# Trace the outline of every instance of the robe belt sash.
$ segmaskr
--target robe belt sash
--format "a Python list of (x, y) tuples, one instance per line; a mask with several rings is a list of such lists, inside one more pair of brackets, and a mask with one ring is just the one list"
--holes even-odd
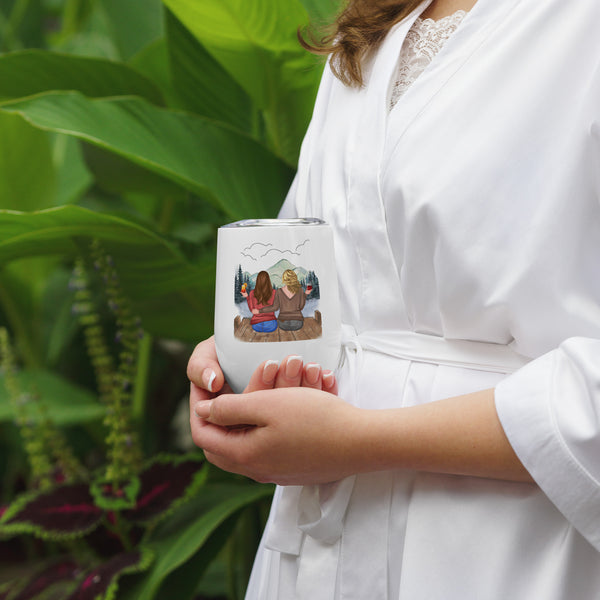
[[(530, 359), (517, 353), (510, 345), (464, 340), (455, 340), (407, 331), (368, 331), (359, 333), (351, 326), (343, 324), (341, 339), (344, 359), (348, 364), (350, 380), (358, 383), (364, 351), (374, 352), (405, 360), (508, 374), (525, 365)], [(355, 485), (356, 476), (351, 476), (337, 482), (315, 485), (278, 487), (276, 508), (270, 522), (265, 539), (266, 546), (270, 549), (289, 554), (299, 555), (304, 534), (326, 544), (334, 544), (339, 541), (343, 528), (346, 510)]]

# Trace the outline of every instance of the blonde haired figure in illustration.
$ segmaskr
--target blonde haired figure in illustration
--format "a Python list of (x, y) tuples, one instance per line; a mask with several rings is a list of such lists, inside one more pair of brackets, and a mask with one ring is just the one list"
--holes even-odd
[(276, 290), (275, 297), (272, 305), (258, 309), (255, 314), (264, 314), (277, 311), (279, 310), (278, 323), (280, 329), (287, 331), (295, 331), (301, 329), (304, 323), (304, 318), (302, 311), (306, 302), (306, 296), (311, 292), (307, 291), (303, 291), (296, 274), (293, 270), (289, 269), (284, 271), (282, 278), (284, 286)]

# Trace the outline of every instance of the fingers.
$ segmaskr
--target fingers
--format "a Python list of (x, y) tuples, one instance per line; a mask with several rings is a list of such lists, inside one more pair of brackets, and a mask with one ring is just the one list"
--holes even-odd
[(195, 405), (194, 410), (197, 416), (206, 420), (210, 423), (223, 428), (246, 426), (264, 426), (266, 422), (263, 416), (265, 401), (264, 394), (260, 396), (253, 394), (234, 394), (230, 395), (222, 395), (213, 400), (201, 401)]
[(278, 388), (293, 387), (298, 387), (302, 384), (303, 370), (303, 360), (301, 356), (294, 355), (290, 355), (283, 360), (276, 377), (274, 387)]
[(260, 364), (252, 375), (250, 381), (244, 391), (244, 393), (269, 389), (274, 388), (275, 381), (279, 368), (279, 362), (274, 360), (267, 360)]
[(337, 381), (334, 374), (331, 370), (323, 370), (319, 364), (315, 363), (309, 363), (303, 365), (301, 356), (292, 355), (286, 358), (282, 362), (276, 377), (274, 388), (295, 387), (299, 386), (323, 390), (336, 395), (338, 392)]
[(194, 350), (188, 363), (187, 372), (188, 377), (193, 384), (209, 392), (214, 393), (221, 390), (225, 382), (223, 374), (219, 364), (215, 347), (214, 336), (198, 344)]
[(319, 364), (315, 363), (309, 363), (304, 366), (304, 370), (302, 380), (302, 387), (307, 387), (322, 390), (337, 395), (338, 390), (337, 383), (334, 373), (330, 370), (323, 370)]
[(322, 371), (320, 365), (316, 363), (307, 363), (304, 367), (302, 375), (302, 387), (307, 387), (315, 389), (322, 389)]
[[(229, 429), (215, 425), (203, 419), (198, 419), (198, 424), (192, 430), (192, 437), (197, 446), (202, 448), (207, 459), (210, 462), (223, 469), (232, 472), (239, 472), (235, 467), (235, 463), (240, 459), (232, 460), (232, 457), (236, 457), (239, 452), (238, 448), (244, 446), (245, 429)], [(236, 439), (238, 435), (240, 438)]]
[[(247, 395), (220, 396), (213, 400), (198, 401), (191, 412), (190, 422), (192, 438), (195, 444), (207, 453), (212, 453), (216, 455), (235, 453), (235, 449), (242, 441), (236, 440), (235, 435), (240, 435), (247, 431), (255, 428), (239, 422), (245, 420), (254, 420), (250, 417), (244, 420), (242, 416), (249, 412), (242, 406)], [(226, 398), (232, 398), (241, 402), (228, 403)], [(207, 455), (208, 459), (215, 464), (219, 465)], [(230, 468), (228, 470), (235, 471)]]
[(334, 374), (331, 370), (324, 370), (322, 373), (322, 390), (332, 394), (337, 395), (338, 393), (338, 387), (337, 380)]

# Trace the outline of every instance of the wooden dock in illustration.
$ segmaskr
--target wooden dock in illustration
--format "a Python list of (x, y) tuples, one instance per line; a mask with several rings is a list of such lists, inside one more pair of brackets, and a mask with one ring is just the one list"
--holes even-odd
[(314, 317), (305, 317), (303, 327), (295, 331), (286, 331), (279, 328), (272, 332), (268, 333), (254, 331), (251, 326), (249, 317), (236, 316), (234, 322), (234, 336), (239, 339), (245, 342), (269, 342), (288, 341), (307, 340), (321, 337), (322, 333), (321, 313), (315, 310)]

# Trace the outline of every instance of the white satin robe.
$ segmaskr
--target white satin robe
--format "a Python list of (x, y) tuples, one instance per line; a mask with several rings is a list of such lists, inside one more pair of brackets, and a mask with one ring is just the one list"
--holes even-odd
[(360, 475), (332, 485), (278, 488), (248, 590), (248, 599), (277, 600), (575, 600), (600, 598), (600, 2), (596, 0), (479, 0), (446, 45), (388, 115), (386, 106), (394, 69), (406, 32), (427, 2), (393, 29), (367, 67), (367, 85), (361, 91), (345, 87), (326, 69), (301, 155), (298, 174), (281, 214), (324, 217), (334, 227), (347, 359), (339, 374), (342, 398), (371, 409), (414, 405), (494, 386), (497, 410), (508, 439), (538, 485), (402, 471)]

